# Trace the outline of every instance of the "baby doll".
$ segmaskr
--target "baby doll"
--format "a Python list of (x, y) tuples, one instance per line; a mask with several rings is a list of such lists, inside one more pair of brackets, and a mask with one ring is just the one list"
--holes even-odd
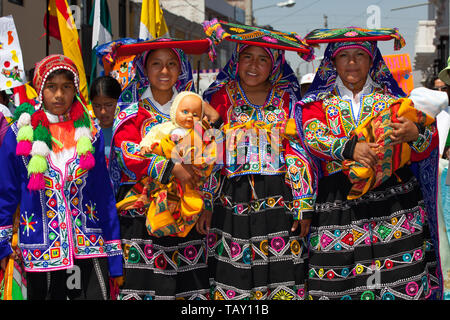
[[(140, 155), (156, 154), (166, 157), (176, 163), (181, 162), (194, 165), (195, 171), (203, 177), (209, 176), (212, 170), (216, 150), (214, 141), (204, 141), (203, 136), (204, 131), (210, 128), (208, 122), (203, 118), (204, 112), (204, 103), (201, 97), (193, 92), (185, 91), (178, 94), (173, 101), (170, 112), (171, 120), (157, 125), (153, 126), (140, 143)], [(183, 237), (187, 235), (194, 225), (203, 209), (203, 195), (199, 188), (188, 185), (182, 186), (172, 178), (168, 184), (162, 184), (145, 176), (141, 181), (142, 190), (135, 186), (118, 206), (130, 208), (141, 208), (150, 202), (147, 212), (146, 226), (150, 234), (158, 237), (172, 235)]]

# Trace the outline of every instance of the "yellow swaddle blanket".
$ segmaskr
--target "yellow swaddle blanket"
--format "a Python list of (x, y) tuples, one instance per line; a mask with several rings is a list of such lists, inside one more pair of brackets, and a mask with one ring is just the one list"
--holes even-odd
[(400, 98), (394, 103), (377, 114), (368, 118), (352, 132), (361, 140), (377, 143), (379, 146), (375, 151), (379, 159), (375, 171), (371, 168), (368, 168), (353, 160), (347, 160), (343, 161), (343, 171), (348, 177), (350, 181), (353, 185), (347, 197), (348, 200), (357, 199), (366, 193), (370, 190), (375, 188), (388, 179), (398, 169), (402, 167), (410, 161), (411, 153), (411, 147), (406, 143), (399, 144), (392, 146), (390, 136), (393, 130), (391, 124), (393, 122), (398, 122), (397, 118), (402, 116), (416, 123), (424, 125), (429, 125), (435, 121), (435, 119), (414, 107), (413, 100), (406, 98)]

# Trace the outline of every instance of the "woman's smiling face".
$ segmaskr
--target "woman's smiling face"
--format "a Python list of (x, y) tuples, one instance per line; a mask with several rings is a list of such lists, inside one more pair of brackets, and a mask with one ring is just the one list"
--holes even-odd
[(154, 90), (161, 91), (167, 91), (172, 90), (173, 86), (177, 81), (181, 71), (181, 68), (179, 60), (177, 56), (173, 50), (164, 48), (155, 50), (150, 53), (147, 59), (146, 66), (147, 76), (150, 82), (153, 92)]
[(249, 87), (257, 87), (262, 85), (266, 85), (272, 69), (272, 61), (267, 51), (260, 47), (256, 46), (250, 46), (245, 49), (239, 54), (239, 60), (238, 73), (241, 83), (242, 84)]

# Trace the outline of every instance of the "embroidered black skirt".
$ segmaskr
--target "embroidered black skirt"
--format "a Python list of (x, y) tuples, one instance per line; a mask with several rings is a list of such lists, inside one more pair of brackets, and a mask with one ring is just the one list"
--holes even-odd
[(210, 231), (207, 238), (207, 243), (209, 252), (208, 263), (210, 272), (211, 292), (211, 299), (239, 300), (248, 299), (303, 299), (305, 295), (304, 283), (306, 272), (304, 257), (306, 253), (304, 240), (299, 238), (299, 229), (293, 233), (290, 231), (293, 223), (292, 211), (292, 193), (281, 175), (268, 176), (258, 175), (250, 175), (225, 180), (221, 190), (221, 194), (215, 204)]
[(311, 299), (345, 299), (366, 300), (383, 299), (387, 300), (426, 299), (437, 285), (436, 268), (436, 257), (430, 236), (425, 206), (419, 184), (409, 168), (405, 167), (397, 171), (395, 175), (377, 188), (357, 199), (348, 201), (346, 198), (351, 186), (346, 176), (342, 172), (321, 179), (309, 239), (310, 247), (308, 285), (309, 294)]
[(145, 225), (145, 209), (141, 210), (134, 210), (122, 211), (119, 217), (121, 228), (121, 235), (124, 254), (124, 272), (125, 280), (124, 285), (120, 288), (118, 299), (123, 300), (167, 300), (184, 299), (188, 300), (199, 299), (209, 299), (209, 291), (208, 272), (206, 262), (206, 250), (205, 237), (197, 233), (194, 227), (186, 237), (165, 237), (157, 238), (149, 235)]

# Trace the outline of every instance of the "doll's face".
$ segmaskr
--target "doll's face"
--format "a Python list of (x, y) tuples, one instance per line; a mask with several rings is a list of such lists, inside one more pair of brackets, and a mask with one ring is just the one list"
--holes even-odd
[(46, 109), (51, 113), (55, 115), (65, 115), (69, 110), (74, 100), (76, 93), (76, 88), (73, 81), (63, 74), (58, 74), (48, 78), (44, 85), (43, 92), (43, 102)]
[(176, 112), (176, 116), (175, 120), (178, 125), (184, 128), (188, 129), (193, 128), (195, 122), (200, 120), (202, 113), (202, 101), (199, 97), (190, 95), (185, 97), (181, 100)]

